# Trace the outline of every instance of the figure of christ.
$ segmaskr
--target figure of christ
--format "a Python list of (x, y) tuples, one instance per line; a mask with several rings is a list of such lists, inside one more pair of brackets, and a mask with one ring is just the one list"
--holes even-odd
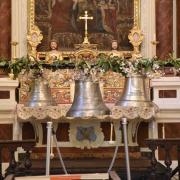
[(105, 31), (109, 33), (116, 34), (117, 32), (117, 19), (118, 7), (117, 9), (118, 5), (116, 8), (116, 2), (115, 2), (111, 0), (102, 0), (98, 3), (98, 7), (101, 13), (102, 19), (102, 25)]
[[(71, 19), (71, 23), (73, 27), (76, 31), (79, 31), (80, 29), (84, 31), (84, 29), (81, 22), (80, 23), (79, 17), (83, 15), (84, 15), (85, 11), (88, 11), (88, 15), (89, 14), (95, 18), (95, 16), (96, 4), (95, 0), (73, 0), (72, 14)], [(92, 22), (90, 22), (88, 23), (92, 25), (90, 29), (92, 30), (96, 29), (94, 27), (94, 23)]]
[(88, 9), (87, 8), (89, 9), (92, 3), (88, 4), (88, 1), (86, 0), (52, 0), (52, 10), (51, 17), (52, 33), (65, 32), (75, 32), (79, 31), (79, 29), (77, 23), (80, 20), (78, 19), (80, 15), (84, 14), (84, 11)]
[[(74, 48), (73, 44), (80, 43), (84, 40), (82, 38), (84, 31), (84, 23), (79, 20), (79, 16), (83, 16), (86, 9), (89, 16), (93, 16), (93, 20), (88, 22), (88, 31), (90, 43), (95, 43), (99, 44), (99, 48), (111, 50), (111, 43), (112, 39), (117, 39), (121, 49), (129, 49), (129, 41), (127, 37), (129, 30), (133, 25), (133, 0), (51, 0), (51, 8), (46, 4), (49, 8), (47, 8), (49, 15), (47, 19), (49, 26), (48, 33), (44, 26), (42, 30), (44, 34), (47, 33), (48, 37), (41, 48), (45, 50), (47, 46), (43, 45), (48, 41), (49, 37), (57, 39), (61, 44), (61, 49), (70, 49)], [(41, 2), (43, 8), (46, 2), (50, 0), (39, 0), (37, 5), (35, 6), (39, 7)], [(40, 21), (37, 21), (38, 26), (43, 24), (44, 20)], [(90, 40), (93, 39), (93, 41)]]

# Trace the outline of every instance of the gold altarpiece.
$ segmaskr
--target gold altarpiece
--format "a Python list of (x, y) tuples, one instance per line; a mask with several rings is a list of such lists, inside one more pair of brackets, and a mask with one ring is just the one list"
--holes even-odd
[[(133, 21), (134, 19), (133, 27), (130, 31), (128, 37), (130, 41), (130, 42), (133, 46), (133, 51), (118, 51), (119, 56), (131, 56), (132, 58), (133, 59), (141, 56), (140, 50), (140, 46), (142, 42), (143, 38), (143, 35), (140, 29), (140, 8), (141, 0), (133, 0), (134, 14), (134, 16)], [(36, 26), (35, 17), (35, 0), (28, 0), (28, 33), (27, 37), (28, 41), (28, 55), (36, 57), (37, 55), (37, 47), (41, 42), (43, 38), (43, 35), (38, 26)], [(117, 74), (112, 73), (110, 74), (108, 73), (104, 86), (104, 96), (105, 102), (110, 103), (114, 103), (119, 96), (122, 91), (123, 85), (122, 77), (121, 77)], [(85, 48), (77, 47), (76, 45), (77, 49), (75, 47), (74, 50), (69, 51), (68, 48), (66, 51), (62, 51), (63, 56), (66, 57), (73, 56), (78, 59), (81, 55), (86, 56), (86, 52), (89, 56), (90, 54), (94, 57), (101, 53), (111, 54), (111, 51), (105, 51), (99, 50), (91, 46), (91, 48)], [(62, 103), (69, 103), (71, 102), (69, 98), (71, 93), (68, 85), (63, 85), (63, 83), (56, 83), (58, 84), (54, 87), (53, 88), (53, 95), (56, 97), (59, 91), (61, 95), (60, 95), (62, 99), (57, 102)], [(66, 77), (68, 76), (64, 71), (63, 75), (64, 81), (61, 77), (61, 82), (62, 82), (66, 81)], [(38, 52), (42, 57), (45, 56), (46, 52)], [(61, 88), (61, 90), (57, 89)]]
[[(133, 50), (119, 51), (119, 54), (122, 56), (127, 54), (128, 53), (135, 57), (140, 54), (139, 47), (142, 41), (143, 36), (141, 31), (140, 30), (140, 19), (141, 15), (140, 10), (141, 0), (126, 0), (126, 3), (132, 4), (133, 8), (133, 10), (132, 25), (129, 25), (129, 29), (127, 30), (128, 38), (133, 47)], [(28, 37), (27, 35), (28, 43), (28, 54), (31, 55), (35, 56), (37, 52), (37, 48), (40, 43), (41, 45), (42, 40), (44, 36), (42, 33), (43, 33), (37, 25), (38, 24), (36, 21), (36, 13), (35, 15), (36, 9), (35, 11), (36, 5), (36, 1), (38, 2), (38, 0), (32, 0), (28, 0), (28, 26)], [(63, 56), (69, 56), (67, 55), (74, 54), (75, 49), (71, 50), (68, 50), (71, 48), (66, 48), (66, 50), (61, 52), (65, 55)], [(43, 54), (46, 52), (41, 52), (43, 56)], [(49, 3), (52, 1), (48, 1)], [(116, 38), (118, 37), (114, 37), (114, 39)], [(52, 12), (49, 13), (52, 14)], [(122, 0), (117, 0), (120, 1)]]
[[(72, 72), (68, 70), (59, 70), (55, 72), (47, 72), (46, 76), (48, 77), (52, 92), (53, 96), (58, 104), (62, 104), (66, 105), (72, 103), (73, 92), (74, 92), (72, 84), (68, 80)], [(131, 60), (141, 57), (140, 48), (143, 39), (143, 35), (140, 29), (140, 0), (133, 0), (134, 10), (134, 18), (133, 27), (130, 31), (128, 37), (133, 47), (133, 51), (118, 51), (118, 55), (122, 57), (128, 56)], [(43, 38), (43, 35), (38, 26), (36, 26), (35, 19), (35, 0), (28, 0), (28, 33), (27, 37), (28, 43), (28, 55), (35, 57), (37, 57), (37, 54), (40, 54), (41, 57), (45, 56), (46, 52), (38, 52), (37, 49), (38, 46), (41, 42)], [(104, 101), (108, 104), (114, 104), (120, 96), (122, 92), (124, 85), (124, 78), (118, 74), (109, 72), (104, 75), (104, 81), (102, 89)], [(112, 54), (112, 51), (105, 51), (99, 50), (93, 46), (85, 46), (81, 47), (81, 45), (76, 45), (74, 50), (61, 51), (64, 57), (71, 57), (73, 56), (75, 60), (78, 58), (85, 56), (85, 57), (89, 55), (94, 58), (100, 53)], [(25, 101), (29, 88), (29, 83), (25, 77), (22, 81), (20, 91), (20, 102)], [(131, 141), (131, 145), (138, 144)], [(105, 137), (106, 141), (110, 137)], [(133, 123), (130, 127), (134, 126)], [(107, 127), (104, 129), (107, 130)], [(109, 145), (112, 146), (114, 145)]]

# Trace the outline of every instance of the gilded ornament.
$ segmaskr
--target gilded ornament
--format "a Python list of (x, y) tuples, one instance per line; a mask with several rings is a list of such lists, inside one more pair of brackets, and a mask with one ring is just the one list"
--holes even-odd
[(36, 59), (37, 53), (37, 47), (41, 42), (43, 38), (43, 34), (42, 36), (41, 32), (38, 27), (34, 25), (29, 32), (27, 36), (27, 39), (29, 46), (30, 44), (29, 49), (29, 56), (35, 57)]
[[(34, 33), (30, 32), (34, 30), (35, 22), (35, 0), (28, 0), (28, 18), (29, 16), (28, 23), (28, 30), (30, 35)], [(140, 4), (141, 0), (134, 0), (134, 26), (133, 30), (136, 26), (136, 28), (140, 29), (140, 25), (139, 27), (140, 21)], [(87, 20), (89, 19), (93, 19), (93, 17), (89, 17), (87, 13), (88, 12), (85, 12), (85, 16), (81, 17), (81, 19), (85, 19), (85, 32), (84, 43), (83, 47), (84, 49), (84, 45), (88, 45), (89, 44), (88, 35)], [(131, 52), (132, 51), (126, 52), (128, 51), (120, 51), (120, 56), (128, 55), (128, 57), (132, 57), (128, 54), (135, 54), (137, 57), (137, 53), (139, 56), (140, 54), (138, 54), (138, 50), (139, 48), (136, 46), (134, 47), (135, 51)], [(30, 47), (28, 49), (28, 54), (30, 54), (34, 56), (36, 54), (36, 50), (38, 45), (41, 42), (34, 44), (33, 48), (31, 44), (29, 44)], [(66, 52), (65, 51), (61, 53), (69, 57), (69, 55), (74, 54), (74, 51)], [(101, 51), (103, 54), (104, 52), (108, 54), (110, 52), (108, 51)], [(41, 32), (39, 35), (42, 36)], [(98, 46), (93, 44), (93, 46)], [(77, 44), (77, 46), (81, 46), (79, 45)], [(133, 44), (132, 44), (133, 46), (135, 45)], [(43, 51), (42, 54), (44, 54)], [(88, 48), (90, 47), (85, 47)], [(92, 45), (91, 43), (90, 45)]]

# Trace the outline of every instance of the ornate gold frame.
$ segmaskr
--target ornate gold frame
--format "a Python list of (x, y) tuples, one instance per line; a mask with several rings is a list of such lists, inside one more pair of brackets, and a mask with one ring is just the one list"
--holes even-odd
[[(39, 43), (40, 45), (42, 38), (43, 40), (43, 36), (40, 30), (35, 24), (35, 0), (27, 0), (28, 6), (28, 26), (27, 24), (28, 29), (28, 33), (27, 37), (28, 43), (28, 54), (31, 56), (35, 57), (37, 56), (37, 52), (36, 49), (38, 45)], [(140, 12), (141, 0), (134, 0), (134, 25), (128, 37), (129, 38), (132, 45), (133, 45), (134, 49), (132, 52), (127, 52), (121, 51), (120, 54), (122, 54), (131, 53), (132, 57), (138, 57), (142, 56), (140, 54), (139, 48), (141, 44), (143, 39), (143, 35), (140, 29)], [(64, 52), (64, 54), (69, 55), (67, 54), (72, 54), (72, 52)], [(135, 35), (139, 37), (139, 38), (134, 39)], [(43, 52), (42, 53), (43, 55)]]

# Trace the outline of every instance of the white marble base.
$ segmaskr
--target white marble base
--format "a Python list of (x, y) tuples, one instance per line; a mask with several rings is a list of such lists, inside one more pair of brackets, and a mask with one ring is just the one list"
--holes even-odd
[[(152, 79), (151, 82), (151, 87), (153, 87), (154, 100), (152, 101), (155, 103), (159, 106), (160, 110), (165, 109), (170, 110), (180, 109), (180, 77), (163, 77), (156, 79)], [(162, 90), (175, 90), (177, 95), (176, 98), (160, 98), (159, 95), (159, 91)]]
[(0, 92), (3, 91), (8, 91), (10, 97), (6, 99), (0, 99), (0, 115), (1, 113), (0, 119), (0, 123), (4, 123), (5, 122), (9, 123), (9, 121), (13, 121), (14, 119), (12, 117), (12, 113), (13, 115), (16, 108), (17, 102), (15, 100), (15, 90), (18, 86), (19, 83), (18, 80), (11, 80), (8, 78), (0, 78)]
[[(153, 89), (153, 102), (157, 104), (159, 107), (160, 111), (156, 114), (155, 120), (151, 125), (150, 123), (149, 130), (150, 138), (159, 138), (158, 135), (158, 124), (160, 123), (164, 124), (164, 123), (168, 124), (169, 123), (180, 123), (180, 77), (162, 77), (160, 78), (151, 80), (151, 86)], [(161, 90), (175, 90), (176, 92), (176, 97), (172, 98), (160, 98), (159, 95), (159, 91)], [(165, 129), (162, 128), (162, 135), (164, 139), (166, 137), (165, 132), (166, 134)], [(156, 157), (158, 160), (158, 152), (156, 152)], [(175, 161), (173, 162), (178, 162), (176, 161)]]
[(0, 99), (0, 124), (13, 124), (14, 126), (14, 122), (16, 111), (16, 107), (17, 103), (15, 99), (15, 90), (18, 86), (19, 83), (18, 80), (11, 80), (8, 78), (0, 78), (0, 91), (8, 91), (9, 93), (9, 98), (5, 99)]
[(15, 90), (19, 83), (18, 80), (11, 80), (8, 78), (0, 78), (0, 91), (9, 91), (10, 97), (11, 98), (5, 99), (0, 99), (0, 111), (7, 110), (5, 111), (9, 110), (13, 110), (15, 107), (17, 103), (16, 104), (15, 97)]

